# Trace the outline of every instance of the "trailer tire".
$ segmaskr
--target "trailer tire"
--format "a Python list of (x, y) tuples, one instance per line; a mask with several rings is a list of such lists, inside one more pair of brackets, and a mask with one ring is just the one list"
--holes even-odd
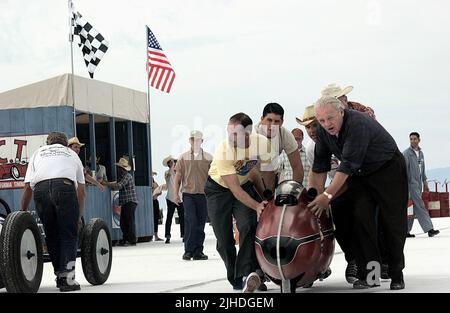
[(43, 255), (41, 237), (36, 221), (30, 213), (22, 211), (18, 211), (8, 215), (4, 223), (0, 237), (0, 259), (1, 277), (5, 285), (8, 292), (19, 293), (34, 293), (38, 291), (41, 283), (43, 271)]
[[(0, 200), (0, 205), (4, 208), (0, 210), (0, 216), (4, 218), (6, 218), (7, 215), (11, 213), (10, 207), (9, 206), (5, 200), (1, 199)], [(4, 214), (5, 213), (7, 214)]]
[[(1, 220), (0, 225), (0, 232), (2, 228), (4, 220), (7, 216), (7, 215), (11, 213), (10, 207), (9, 206), (6, 201), (0, 198), (0, 216)], [(0, 289), (5, 287), (3, 281), (1, 277), (1, 272), (0, 274)], [(2, 270), (2, 268), (0, 268), (0, 273)]]
[(99, 218), (94, 218), (89, 221), (87, 225), (83, 229), (81, 247), (81, 257), (83, 273), (88, 282), (93, 285), (102, 285), (108, 278), (111, 270), (112, 260), (112, 244), (109, 229), (103, 220)]

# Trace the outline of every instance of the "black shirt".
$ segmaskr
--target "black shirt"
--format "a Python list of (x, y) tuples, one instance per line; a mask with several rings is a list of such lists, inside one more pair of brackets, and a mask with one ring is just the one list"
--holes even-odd
[(353, 110), (346, 109), (344, 112), (343, 123), (338, 136), (331, 135), (323, 128), (319, 125), (317, 131), (317, 139), (315, 147), (313, 171), (319, 173), (328, 172), (331, 168), (330, 162), (332, 153), (341, 161), (337, 171), (350, 175), (367, 175), (373, 173), (388, 161), (392, 159), (398, 148), (392, 136), (375, 120), (364, 113)]

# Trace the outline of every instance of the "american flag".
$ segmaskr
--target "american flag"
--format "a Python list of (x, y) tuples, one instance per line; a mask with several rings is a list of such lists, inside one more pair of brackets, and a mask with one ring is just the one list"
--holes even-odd
[(175, 78), (175, 72), (172, 67), (169, 61), (163, 51), (156, 38), (148, 26), (147, 27), (148, 42), (147, 53), (147, 67), (148, 79), (150, 86), (165, 92), (169, 93), (171, 89), (173, 82)]

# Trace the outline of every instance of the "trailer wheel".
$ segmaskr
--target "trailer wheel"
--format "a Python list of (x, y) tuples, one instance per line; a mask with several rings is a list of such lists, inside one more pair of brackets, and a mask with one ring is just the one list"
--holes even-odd
[(43, 270), (43, 255), (41, 237), (38, 227), (32, 215), (27, 212), (20, 211), (9, 214), (4, 222), (3, 228), (0, 237), (0, 260), (1, 276), (8, 292), (21, 293), (34, 293), (38, 291), (41, 282)]
[(110, 273), (112, 262), (112, 244), (109, 230), (103, 219), (95, 218), (90, 220), (83, 230), (81, 248), (81, 257), (83, 272), (86, 279), (91, 285), (102, 285), (108, 278)]
[(7, 215), (11, 213), (10, 207), (9, 206), (6, 201), (5, 201), (2, 199), (0, 199), (0, 217), (6, 218)]
[[(11, 213), (9, 206), (7, 203), (7, 202), (2, 199), (0, 199), (0, 233), (2, 230), (4, 221), (7, 215)], [(1, 277), (1, 272), (0, 275), (0, 289), (5, 287)], [(0, 273), (2, 270), (2, 268), (0, 268)]]

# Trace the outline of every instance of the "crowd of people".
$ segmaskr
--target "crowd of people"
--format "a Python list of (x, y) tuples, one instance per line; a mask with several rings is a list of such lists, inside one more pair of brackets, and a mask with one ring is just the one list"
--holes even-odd
[[(319, 195), (307, 206), (317, 216), (331, 210), (336, 230), (334, 235), (344, 254), (347, 264), (344, 275), (347, 282), (357, 289), (380, 287), (379, 278), (391, 278), (391, 290), (405, 289), (403, 274), (405, 264), (403, 248), (407, 237), (415, 237), (411, 232), (413, 219), (407, 220), (407, 203), (409, 198), (414, 204), (414, 213), (424, 231), (431, 237), (437, 235), (421, 196), (422, 190), (428, 191), (423, 150), (419, 147), (420, 136), (416, 131), (409, 134), (410, 146), (402, 154), (393, 138), (377, 119), (373, 109), (347, 98), (353, 87), (340, 88), (337, 84), (330, 84), (321, 91), (320, 98), (311, 105), (305, 107), (303, 115), (295, 118), (311, 140), (307, 147), (303, 145), (304, 131), (297, 127), (290, 131), (283, 126), (285, 116), (283, 107), (277, 103), (269, 103), (264, 107), (259, 121), (255, 124), (250, 116), (241, 112), (230, 117), (227, 124), (227, 137), (219, 144), (213, 156), (203, 149), (203, 133), (197, 130), (191, 132), (188, 139), (190, 148), (178, 157), (168, 156), (161, 163), (169, 169), (164, 173), (165, 183), (160, 186), (154, 179), (156, 172), (152, 173), (152, 189), (154, 234), (150, 238), (155, 241), (165, 241), (158, 234), (160, 215), (160, 204), (158, 198), (165, 190), (167, 210), (164, 236), (166, 245), (171, 243), (171, 228), (175, 209), (178, 214), (181, 238), (184, 244), (182, 260), (209, 260), (204, 252), (205, 224), (209, 220), (217, 240), (216, 248), (225, 265), (228, 282), (235, 291), (251, 292), (268, 290), (264, 283), (264, 274), (258, 264), (255, 253), (255, 236), (258, 220), (267, 205), (266, 194), (275, 190), (276, 185), (285, 180), (295, 180), (307, 188), (315, 188)], [(22, 210), (27, 210), (32, 197), (45, 230), (48, 249), (56, 277), (57, 287), (62, 291), (80, 290), (80, 285), (72, 280), (68, 283), (68, 276), (74, 277), (77, 235), (83, 216), (86, 183), (97, 186), (102, 193), (105, 187), (119, 191), (119, 204), (121, 208), (120, 226), (123, 236), (118, 246), (136, 246), (135, 212), (139, 203), (128, 157), (121, 157), (116, 164), (117, 181), (108, 181), (106, 170), (97, 156), (94, 173), (89, 167), (83, 167), (78, 155), (84, 144), (76, 137), (68, 139), (63, 133), (53, 132), (48, 135), (47, 145), (38, 149), (30, 159), (22, 201)], [(381, 273), (372, 280), (368, 274), (372, 263), (380, 264)], [(239, 233), (239, 247), (238, 251), (233, 233), (233, 222)]]

